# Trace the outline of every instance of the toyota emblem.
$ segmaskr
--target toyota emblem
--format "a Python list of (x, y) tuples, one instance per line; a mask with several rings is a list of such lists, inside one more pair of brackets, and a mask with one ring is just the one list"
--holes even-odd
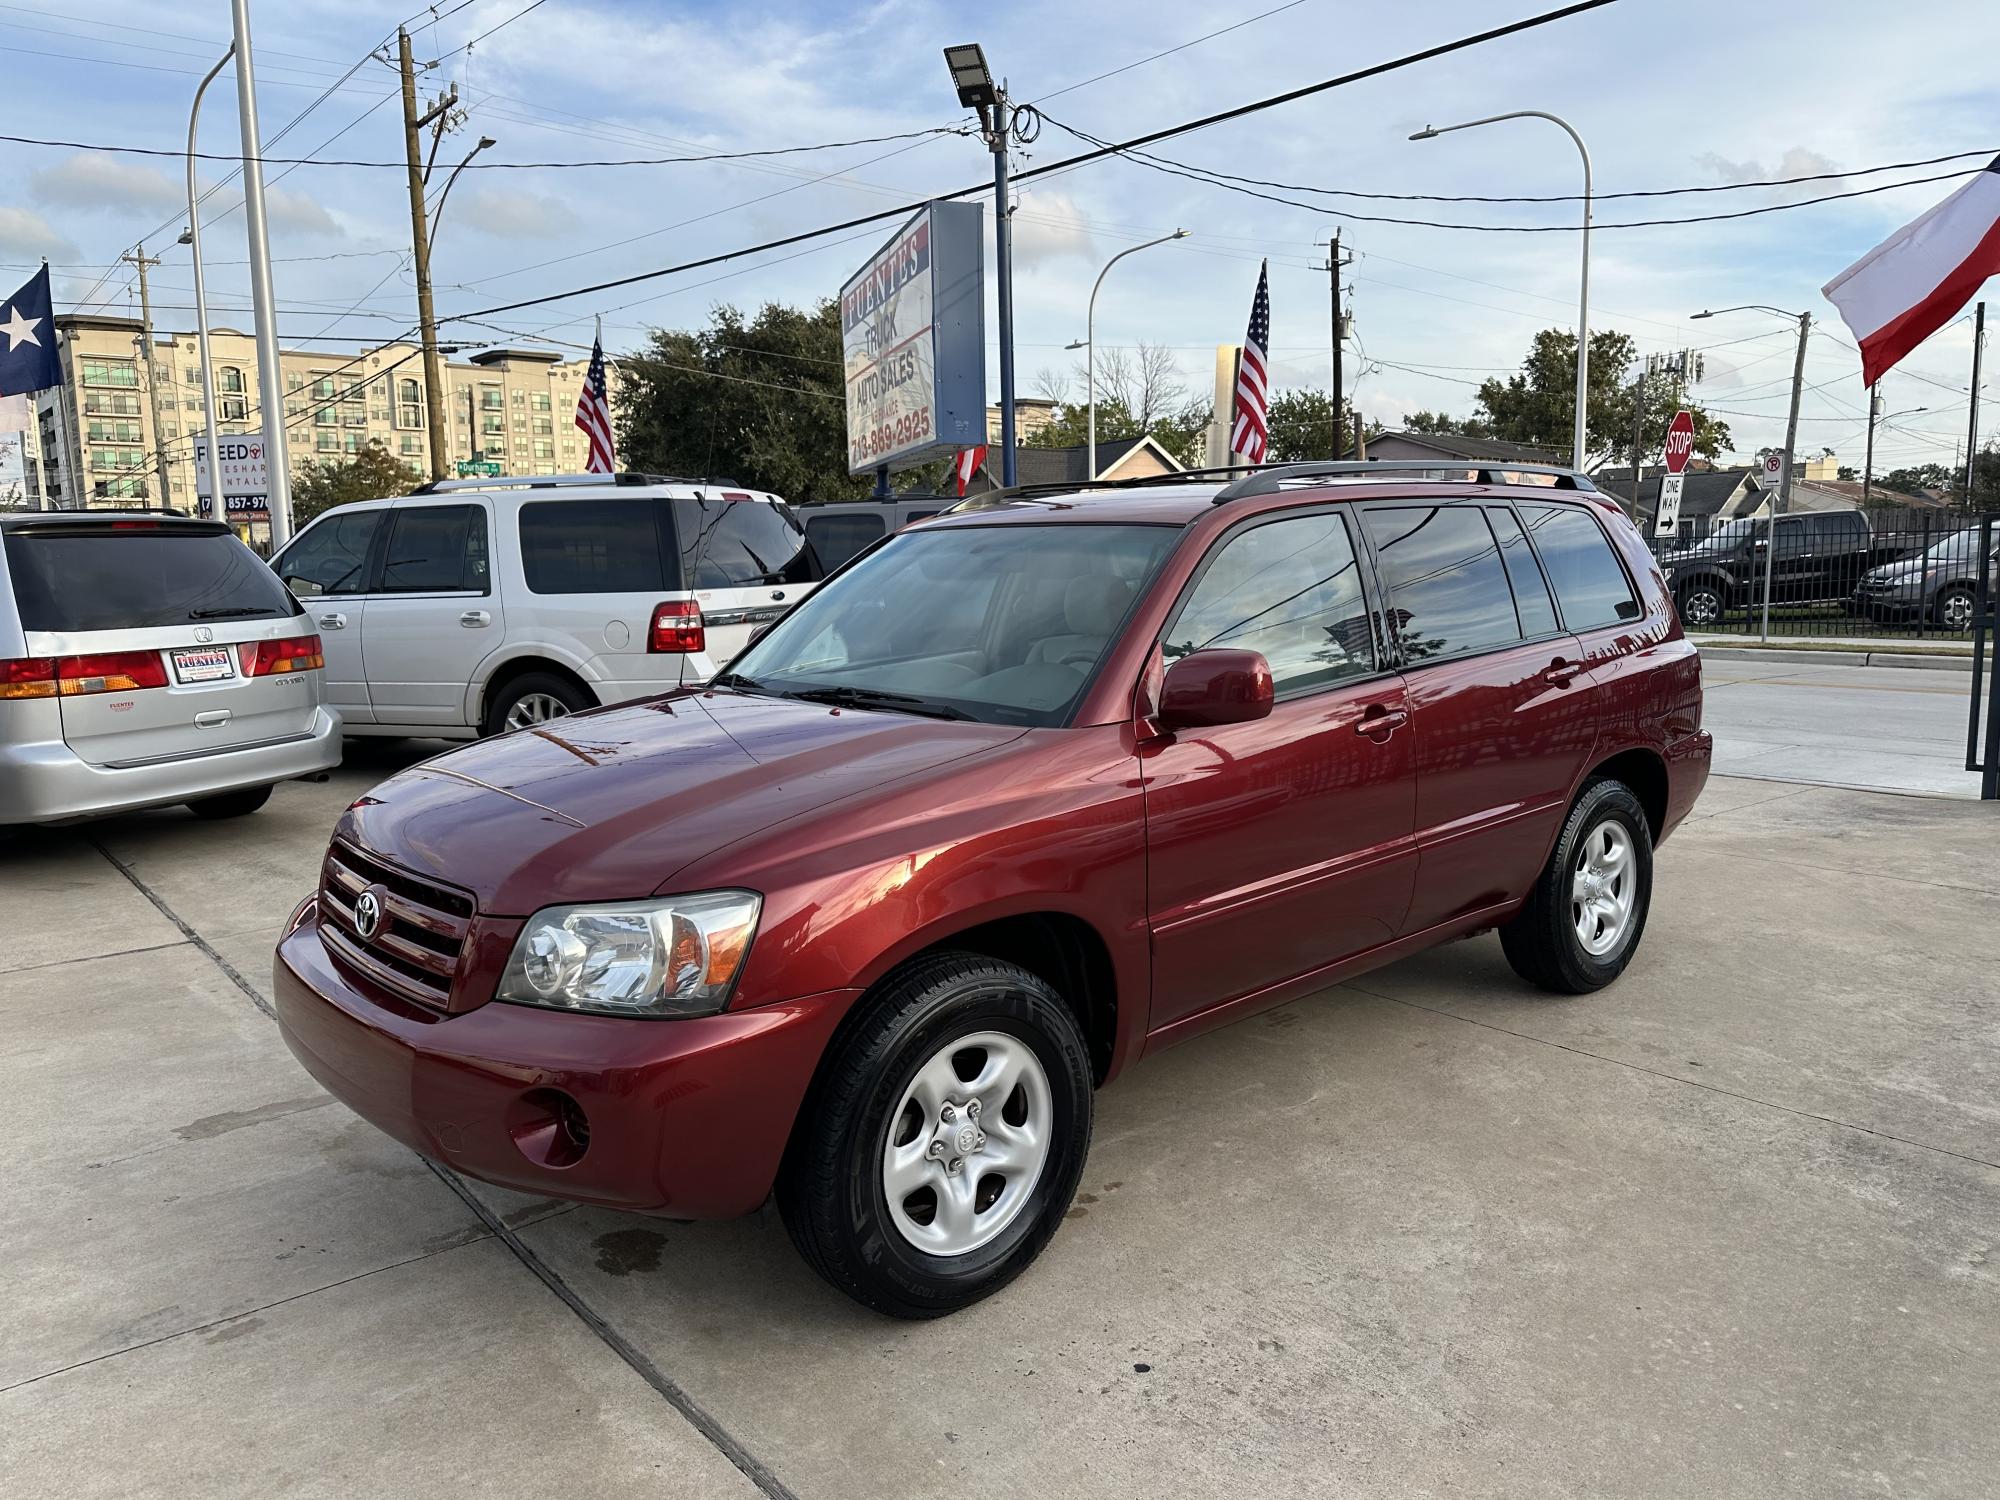
[(193, 631), (196, 642), (205, 644), (211, 642), (213, 638), (213, 629), (206, 626), (197, 626)]
[(382, 915), (381, 897), (376, 889), (371, 887), (360, 894), (354, 905), (354, 921), (357, 934), (365, 941), (372, 941), (380, 930)]

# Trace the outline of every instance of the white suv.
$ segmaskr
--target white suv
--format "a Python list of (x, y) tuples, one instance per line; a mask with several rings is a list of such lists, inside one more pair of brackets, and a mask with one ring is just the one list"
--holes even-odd
[(524, 728), (580, 709), (642, 697), (705, 680), (747, 643), (752, 631), (809, 593), (820, 570), (791, 507), (768, 493), (640, 474), (439, 480), (409, 496), (343, 505), (320, 516), (272, 560), (272, 567), (306, 605), (323, 641), (328, 698), (351, 735), (466, 737)]

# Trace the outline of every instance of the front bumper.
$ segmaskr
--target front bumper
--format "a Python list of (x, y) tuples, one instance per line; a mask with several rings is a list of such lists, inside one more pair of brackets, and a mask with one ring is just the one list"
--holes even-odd
[(678, 1218), (726, 1218), (754, 1210), (768, 1197), (802, 1100), (834, 1028), (860, 992), (843, 990), (703, 1018), (653, 1021), (569, 1013), (495, 1002), (455, 1015), (429, 1012), (369, 989), (335, 963), (319, 938), (316, 902), (277, 947), (274, 981), (280, 1030), (295, 1056), (324, 1087), (366, 1120), (412, 1149), (474, 1178), (529, 1193)]
[(341, 721), (336, 711), (323, 705), (316, 709), (308, 732), (279, 742), (204, 754), (151, 765), (118, 768), (87, 763), (59, 738), (0, 744), (0, 825), (61, 822), (150, 807), (173, 805), (213, 795), (275, 783), (334, 768), (341, 760)]

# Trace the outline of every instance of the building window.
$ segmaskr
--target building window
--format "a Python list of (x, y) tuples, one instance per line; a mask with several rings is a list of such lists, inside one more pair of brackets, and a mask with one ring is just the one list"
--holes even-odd
[(196, 385), (202, 384), (199, 366), (188, 366), (184, 373), (185, 384)]
[(138, 383), (138, 371), (132, 362), (118, 362), (102, 360), (85, 360), (82, 364), (82, 377), (84, 385), (136, 387)]
[(517, 413), (513, 418), (513, 430), (517, 433), (525, 433), (527, 429), (527, 420), (525, 416)]
[(337, 383), (331, 376), (320, 376), (313, 381), (313, 397), (317, 400), (331, 400), (336, 396), (338, 388)]
[(316, 450), (323, 453), (337, 452), (339, 448), (339, 437), (337, 433), (329, 431), (322, 431), (316, 434)]
[(314, 425), (318, 427), (330, 427), (338, 425), (338, 417), (336, 412), (329, 407), (321, 407), (315, 411), (313, 417)]
[(154, 363), (153, 368), (153, 373), (156, 383), (171, 384), (174, 379), (173, 368), (168, 364)]
[(220, 373), (220, 390), (226, 393), (241, 393), (245, 390), (243, 374), (239, 367), (224, 366)]
[(350, 432), (345, 435), (345, 451), (350, 454), (359, 454), (366, 445), (366, 439), (363, 434)]
[(401, 436), (400, 443), (400, 452), (406, 456), (414, 456), (421, 455), (424, 450), (424, 444), (422, 439), (418, 434), (406, 433)]
[(494, 386), (482, 386), (479, 393), (481, 409), (485, 411), (501, 411), (504, 407), (504, 398), (501, 390)]
[(545, 392), (536, 392), (531, 395), (531, 408), (537, 412), (551, 412), (551, 396)]
[(544, 441), (535, 441), (533, 445), (533, 456), (537, 459), (554, 459), (554, 446), (552, 442)]
[(304, 385), (304, 377), (295, 371), (287, 371), (286, 376), (286, 387), (288, 391), (295, 392), (301, 390)]
[(413, 379), (402, 379), (397, 384), (396, 423), (398, 427), (420, 430), (426, 425), (426, 415), (424, 395), (419, 383)]
[(515, 390), (510, 393), (511, 404), (516, 408), (520, 408), (525, 406), (526, 397), (525, 393), (519, 390)]

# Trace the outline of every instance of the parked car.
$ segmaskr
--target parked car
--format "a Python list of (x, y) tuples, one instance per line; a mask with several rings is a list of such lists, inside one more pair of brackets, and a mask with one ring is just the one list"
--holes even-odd
[(326, 770), (340, 760), (340, 720), (325, 704), (320, 642), (297, 602), (251, 550), (224, 525), (163, 515), (96, 511), (0, 514), (0, 825), (60, 822), (146, 807), (184, 803), (200, 817), (226, 817), (252, 812), (268, 801), (274, 783)]
[(951, 496), (924, 495), (884, 501), (832, 502), (799, 506), (797, 511), (821, 567), (829, 573), (883, 537), (918, 521), (929, 519), (958, 502)]
[(317, 518), (272, 561), (273, 569), (307, 603), (325, 642), (328, 689), (350, 735), (469, 737), (528, 727), (589, 707), (616, 703), (702, 681), (747, 642), (751, 632), (808, 594), (820, 572), (791, 509), (771, 493), (637, 474), (439, 481), (410, 496), (344, 505)]
[(1687, 814), (1709, 771), (1699, 666), (1636, 530), (1584, 480), (1563, 474), (1560, 488), (1415, 480), (1374, 465), (1259, 471), (1230, 484), (1173, 482), (983, 501), (890, 537), (789, 613), (705, 689), (583, 716), (560, 732), (466, 746), (388, 779), (340, 818), (317, 891), (293, 915), (274, 957), (278, 1014), (291, 1050), (322, 1084), (399, 1141), (464, 1173), (520, 1190), (684, 1219), (745, 1214), (774, 1191), (797, 1248), (829, 1283), (890, 1315), (935, 1317), (994, 1291), (1033, 1260), (1064, 1218), (1090, 1145), (1094, 1090), (1144, 1055), (1438, 943), (1496, 927), (1514, 969), (1544, 989), (1581, 994), (1609, 983), (1630, 963), (1649, 914), (1654, 849)]
[[(1968, 631), (1974, 622), (1980, 566), (1978, 551), (1981, 528), (1971, 527), (1946, 536), (1915, 557), (1873, 569), (1864, 578), (1852, 597), (1854, 612), (1878, 620), (1926, 618), (1946, 631)], [(1996, 528), (1988, 556), (2000, 562), (2000, 528)], [(1995, 575), (1989, 572), (1989, 588)]]
[(1774, 535), (1766, 518), (1740, 517), (1725, 522), (1704, 539), (1665, 552), (1659, 560), (1685, 625), (1699, 629), (1717, 625), (1726, 613), (1749, 608), (1763, 599), (1766, 546), (1776, 547), (1770, 588), (1773, 602), (1791, 604), (1847, 601), (1869, 569), (1902, 556), (1903, 548), (1874, 535), (1869, 518), (1859, 509), (1782, 515), (1776, 518)]

